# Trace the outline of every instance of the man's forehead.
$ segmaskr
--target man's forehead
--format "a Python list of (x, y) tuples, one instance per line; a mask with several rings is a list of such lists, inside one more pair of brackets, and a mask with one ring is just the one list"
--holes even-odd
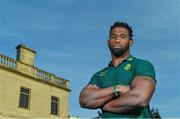
[(123, 27), (116, 27), (112, 29), (111, 34), (116, 33), (129, 33), (127, 29)]

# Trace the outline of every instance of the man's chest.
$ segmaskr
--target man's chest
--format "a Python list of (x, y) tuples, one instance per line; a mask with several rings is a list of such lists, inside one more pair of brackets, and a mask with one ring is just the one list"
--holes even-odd
[(126, 85), (130, 85), (132, 81), (132, 80), (134, 77), (134, 73), (132, 64), (125, 64), (121, 66), (116, 68), (117, 67), (111, 67), (101, 72), (100, 71), (98, 83), (100, 84), (101, 88), (104, 88), (112, 86), (116, 84)]

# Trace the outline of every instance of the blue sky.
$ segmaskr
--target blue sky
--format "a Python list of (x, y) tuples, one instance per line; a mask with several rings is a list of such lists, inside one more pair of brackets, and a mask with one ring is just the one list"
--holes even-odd
[(78, 101), (80, 91), (89, 81), (92, 75), (97, 71), (105, 67), (111, 59), (109, 51), (106, 42), (108, 36), (109, 26), (116, 21), (126, 21), (134, 28), (134, 44), (131, 52), (134, 56), (151, 61), (153, 63), (156, 70), (157, 77), (157, 86), (156, 91), (151, 101), (151, 107), (158, 108), (162, 117), (180, 117), (180, 90), (179, 86), (180, 82), (179, 78), (180, 74), (180, 57), (179, 53), (180, 49), (180, 0), (100, 0), (0, 0), (0, 53), (15, 59), (16, 55), (15, 47), (19, 44), (23, 44), (36, 50), (37, 52), (35, 62), (35, 66), (39, 68), (70, 80), (70, 87), (72, 91), (70, 94), (69, 103), (70, 104), (69, 111), (70, 115), (77, 115), (81, 117), (93, 117), (97, 116), (97, 110), (89, 110), (80, 108)]

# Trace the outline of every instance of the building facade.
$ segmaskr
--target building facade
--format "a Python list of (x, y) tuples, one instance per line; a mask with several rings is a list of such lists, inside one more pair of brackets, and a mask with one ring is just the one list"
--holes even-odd
[(36, 52), (32, 49), (20, 44), (16, 47), (17, 51), (16, 60), (0, 54), (0, 117), (17, 118), (27, 117), (30, 118), (68, 118), (68, 100), (70, 91), (69, 86), (69, 81), (60, 77), (37, 68), (34, 65), (34, 60)]

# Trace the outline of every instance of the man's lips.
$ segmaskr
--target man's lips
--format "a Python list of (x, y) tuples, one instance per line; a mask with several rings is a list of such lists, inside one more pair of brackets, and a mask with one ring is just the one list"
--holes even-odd
[(118, 45), (119, 46), (115, 46), (112, 48), (117, 49), (122, 49), (122, 47)]

